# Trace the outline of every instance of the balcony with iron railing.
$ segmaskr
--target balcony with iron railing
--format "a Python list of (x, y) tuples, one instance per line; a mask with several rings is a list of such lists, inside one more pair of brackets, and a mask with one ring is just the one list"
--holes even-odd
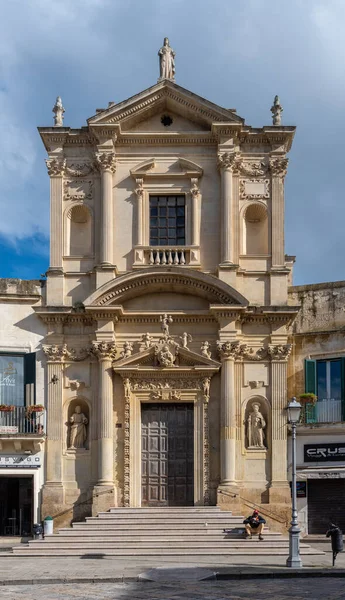
[(344, 400), (337, 398), (319, 398), (315, 404), (311, 403), (304, 404), (301, 417), (301, 422), (306, 425), (311, 424), (325, 424), (340, 423), (345, 421), (344, 414)]
[(0, 405), (0, 437), (15, 436), (16, 438), (26, 436), (44, 437), (46, 432), (46, 411), (38, 405), (25, 407), (26, 406), (20, 406)]

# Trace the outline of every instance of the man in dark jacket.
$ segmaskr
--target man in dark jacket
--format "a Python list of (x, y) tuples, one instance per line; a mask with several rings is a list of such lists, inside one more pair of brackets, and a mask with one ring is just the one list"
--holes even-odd
[(264, 539), (262, 534), (266, 521), (259, 514), (258, 510), (255, 509), (252, 514), (246, 519), (242, 522), (245, 524), (246, 536), (246, 538), (252, 539), (252, 534), (259, 534), (259, 541)]

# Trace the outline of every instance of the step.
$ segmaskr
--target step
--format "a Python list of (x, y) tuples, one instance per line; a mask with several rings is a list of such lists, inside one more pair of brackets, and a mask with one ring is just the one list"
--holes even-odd
[[(197, 540), (193, 541), (176, 539), (178, 540), (165, 540), (163, 544), (160, 540), (118, 541), (107, 541), (97, 540), (99, 541), (72, 540), (67, 543), (65, 547), (69, 549), (74, 548), (78, 548), (85, 549), (89, 548), (101, 550), (107, 548), (119, 549), (142, 548), (155, 548), (159, 549), (170, 548), (186, 548), (195, 549), (193, 548), (207, 547), (210, 551), (221, 548), (241, 548), (255, 545), (264, 543), (258, 539), (246, 540), (214, 540), (216, 541)], [(58, 541), (35, 540), (28, 543), (30, 548), (42, 546), (48, 549), (62, 547)], [(288, 547), (288, 539), (278, 540), (266, 540), (266, 546), (273, 548), (284, 547)]]
[[(136, 543), (142, 541), (155, 539), (159, 540), (163, 543), (168, 540), (190, 540), (191, 536), (183, 533), (174, 533), (174, 535), (157, 535), (156, 531), (151, 534), (142, 532), (132, 536), (125, 534), (121, 535), (115, 534), (93, 535), (89, 533), (83, 533), (74, 534), (64, 533), (65, 534), (60, 533), (53, 536), (46, 536), (45, 541), (47, 542), (53, 540), (59, 543), (69, 543), (72, 541), (90, 541), (92, 540), (96, 542), (100, 541), (123, 542), (132, 542)], [(192, 536), (193, 541), (205, 541), (205, 543), (211, 543), (212, 541), (227, 540), (242, 540), (246, 539), (240, 535), (242, 534), (231, 534), (215, 533), (211, 531), (203, 534), (196, 534)], [(264, 532), (264, 537), (272, 541), (280, 539), (283, 537), (276, 533)], [(40, 540), (31, 540), (35, 542)]]
[(145, 524), (151, 524), (155, 525), (164, 524), (189, 524), (206, 523), (218, 524), (223, 527), (227, 524), (238, 523), (243, 524), (244, 517), (234, 518), (236, 517), (224, 518), (215, 518), (211, 516), (207, 516), (205, 517), (193, 518), (193, 517), (182, 519), (174, 517), (167, 517), (164, 519), (159, 519), (155, 517), (151, 517), (132, 519), (131, 518), (111, 519), (91, 517), (87, 517), (85, 522), (88, 524), (93, 524), (91, 523), (108, 525), (109, 523), (116, 524), (134, 524), (138, 525)]
[[(214, 557), (243, 556), (263, 555), (274, 556), (280, 555), (287, 556), (289, 551), (287, 543), (286, 548), (279, 548), (273, 549), (269, 547), (264, 548), (264, 542), (262, 542), (259, 551), (256, 546), (250, 547), (231, 548), (215, 550), (211, 552), (208, 548), (193, 549), (193, 552), (189, 549), (172, 549), (168, 548), (160, 549), (159, 552), (153, 553), (152, 548), (140, 549), (113, 549), (86, 552), (79, 549), (71, 549), (67, 548), (61, 549), (32, 548), (18, 547), (13, 548), (13, 554), (17, 556), (26, 556), (29, 558), (35, 556), (98, 556), (114, 556), (122, 558), (127, 557), (149, 557), (151, 561), (158, 560), (163, 556), (177, 556), (175, 557), (187, 556), (191, 559), (198, 556), (206, 556), (210, 558)], [(312, 548), (303, 548), (301, 545), (300, 552), (301, 555), (325, 555), (322, 551), (316, 550)]]
[(183, 514), (196, 512), (197, 513), (205, 513), (207, 512), (220, 513), (224, 512), (231, 513), (231, 511), (221, 511), (220, 507), (215, 506), (213, 507), (199, 507), (191, 506), (189, 507), (153, 507), (131, 508), (118, 507), (110, 508), (109, 511), (104, 511), (99, 513), (100, 515), (112, 513), (134, 514), (139, 513), (152, 513), (156, 512), (161, 513), (173, 513), (171, 514), (179, 513), (183, 513)]

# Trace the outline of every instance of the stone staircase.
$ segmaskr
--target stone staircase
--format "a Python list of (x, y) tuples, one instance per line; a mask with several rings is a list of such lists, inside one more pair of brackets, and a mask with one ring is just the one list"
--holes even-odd
[[(251, 539), (244, 539), (243, 516), (233, 516), (231, 512), (222, 511), (217, 507), (190, 507), (170, 508), (113, 508), (94, 517), (86, 518), (86, 522), (74, 523), (72, 527), (60, 529), (58, 533), (41, 540), (31, 540), (27, 543), (13, 548), (13, 554), (27, 557), (40, 556), (116, 557), (179, 557), (183, 556), (194, 557), (202, 556), (215, 557), (237, 555), (288, 555), (288, 539), (280, 534), (265, 529), (263, 541), (259, 541), (257, 535)], [(324, 554), (306, 544), (301, 544), (301, 555)]]

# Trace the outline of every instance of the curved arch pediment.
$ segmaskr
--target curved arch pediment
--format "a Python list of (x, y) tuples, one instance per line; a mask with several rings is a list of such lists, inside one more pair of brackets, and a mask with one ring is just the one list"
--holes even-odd
[(85, 307), (107, 307), (120, 304), (129, 299), (147, 294), (165, 292), (180, 293), (203, 297), (211, 303), (246, 307), (249, 303), (240, 293), (224, 282), (213, 276), (188, 269), (182, 269), (178, 267), (153, 267), (147, 269), (128, 273), (106, 283), (93, 293), (84, 303)]

